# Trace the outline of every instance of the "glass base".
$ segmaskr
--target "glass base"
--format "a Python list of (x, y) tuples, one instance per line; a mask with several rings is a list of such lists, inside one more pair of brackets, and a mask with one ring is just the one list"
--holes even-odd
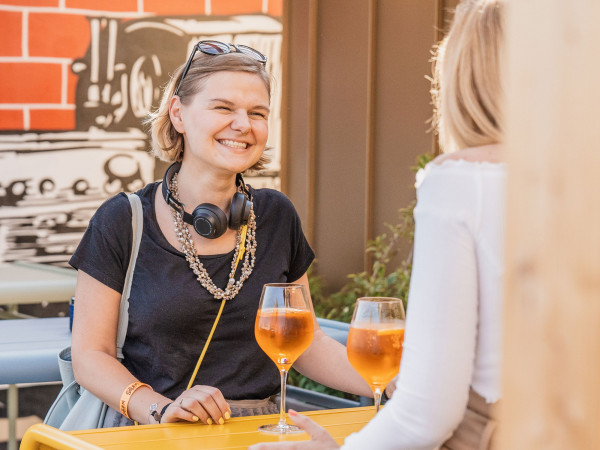
[(278, 423), (280, 424), (273, 424), (260, 426), (258, 429), (261, 432), (273, 434), (295, 434), (304, 433), (305, 431), (297, 426), (288, 424), (284, 424)]

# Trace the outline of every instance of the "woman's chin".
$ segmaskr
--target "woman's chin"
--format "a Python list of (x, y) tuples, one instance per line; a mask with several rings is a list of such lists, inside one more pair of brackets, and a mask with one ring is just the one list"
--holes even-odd
[(239, 158), (239, 160), (235, 161), (232, 159), (227, 166), (231, 171), (236, 173), (240, 173), (244, 172), (252, 167), (257, 163), (260, 158), (260, 154), (258, 157), (247, 158)]

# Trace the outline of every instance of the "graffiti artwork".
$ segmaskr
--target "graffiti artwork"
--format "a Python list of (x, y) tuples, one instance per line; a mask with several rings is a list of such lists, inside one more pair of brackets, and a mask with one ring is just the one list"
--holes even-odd
[[(194, 44), (203, 38), (250, 45), (268, 56), (268, 70), (280, 81), (281, 22), (264, 14), (223, 17), (205, 16), (181, 17), (156, 17), (131, 20), (89, 17), (90, 41), (86, 55), (72, 62), (71, 71), (78, 76), (76, 92), (76, 129), (72, 131), (9, 133), (0, 134), (0, 262), (19, 260), (65, 265), (78, 243), (92, 214), (105, 199), (121, 191), (133, 191), (162, 176), (165, 167), (148, 154), (149, 143), (142, 122), (149, 110), (158, 105), (163, 87), (176, 67), (185, 61)], [(279, 170), (281, 83), (275, 83), (272, 97), (269, 146), (272, 162), (266, 175), (254, 181), (256, 185), (277, 187)]]

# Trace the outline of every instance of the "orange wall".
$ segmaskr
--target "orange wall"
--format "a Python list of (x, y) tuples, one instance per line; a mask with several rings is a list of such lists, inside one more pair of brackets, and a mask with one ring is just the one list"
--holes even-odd
[[(147, 152), (150, 143), (141, 123), (151, 108), (158, 106), (164, 86), (175, 69), (187, 60), (191, 47), (200, 39), (217, 39), (248, 44), (268, 55), (267, 69), (277, 81), (281, 79), (282, 0), (0, 0), (0, 193), (0, 262), (21, 261), (65, 265), (78, 244), (92, 214), (105, 199), (121, 191), (132, 192), (161, 177), (165, 167)], [(281, 84), (274, 84), (270, 118), (269, 146), (273, 148), (270, 175), (246, 179), (256, 187), (278, 187), (281, 117)]]
[(71, 63), (75, 59), (83, 56), (90, 43), (90, 33), (88, 17), (104, 17), (132, 19), (148, 16), (173, 15), (223, 15), (260, 13), (281, 17), (283, 0), (53, 0), (1, 0), (0, 5), (0, 27), (3, 37), (0, 43), (0, 130), (26, 131), (31, 130), (71, 130), (75, 128), (75, 93), (77, 77), (71, 72)]

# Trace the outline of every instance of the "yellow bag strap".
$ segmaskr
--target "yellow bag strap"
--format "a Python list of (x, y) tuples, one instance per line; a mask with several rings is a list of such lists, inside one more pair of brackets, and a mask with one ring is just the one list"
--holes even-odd
[[(214, 323), (208, 337), (189, 382), (186, 389), (190, 389), (197, 374), (205, 355), (219, 320), (223, 311), (226, 300), (224, 299), (221, 303), (220, 308)], [(241, 232), (241, 236), (239, 252), (235, 264), (234, 275), (237, 267), (243, 256), (245, 252), (245, 243), (247, 231), (247, 225), (243, 225)], [(134, 421), (135, 426), (139, 425), (138, 421)]]
[[(208, 348), (220, 318), (226, 302), (224, 298), (221, 303), (220, 308), (206, 342), (197, 362), (196, 366), (186, 389), (190, 389), (197, 374)], [(243, 256), (245, 252), (245, 245), (247, 229), (247, 225), (243, 225), (241, 232), (241, 237), (239, 251), (238, 256), (235, 262), (234, 275), (237, 267)]]

